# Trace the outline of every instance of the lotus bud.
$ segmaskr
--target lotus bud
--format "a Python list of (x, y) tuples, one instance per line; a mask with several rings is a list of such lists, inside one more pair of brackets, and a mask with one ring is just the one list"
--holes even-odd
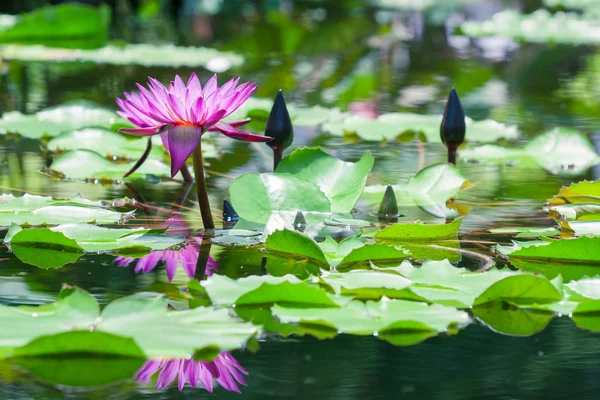
[(457, 93), (453, 87), (450, 93), (446, 104), (442, 122), (440, 128), (440, 134), (442, 142), (448, 147), (448, 162), (456, 165), (456, 152), (458, 147), (464, 142), (466, 130), (465, 117), (463, 108)]
[(282, 156), (284, 150), (292, 144), (294, 135), (293, 128), (288, 110), (281, 90), (279, 90), (268, 118), (265, 130), (265, 135), (274, 138), (266, 144), (271, 147), (274, 153), (274, 168), (275, 170)]

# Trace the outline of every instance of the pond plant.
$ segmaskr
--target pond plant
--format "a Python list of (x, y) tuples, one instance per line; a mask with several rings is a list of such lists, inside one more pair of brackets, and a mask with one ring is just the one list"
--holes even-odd
[(440, 129), (440, 136), (443, 142), (446, 146), (448, 150), (448, 163), (456, 164), (456, 155), (458, 147), (464, 142), (466, 130), (465, 115), (461, 102), (455, 89), (453, 88), (450, 93), (446, 104)]
[[(248, 121), (229, 123), (221, 121), (238, 109), (256, 91), (256, 84), (247, 82), (238, 85), (239, 78), (230, 80), (219, 88), (216, 74), (202, 87), (196, 74), (192, 73), (186, 85), (177, 74), (167, 89), (159, 80), (149, 77), (148, 89), (138, 84), (139, 92), (124, 93), (125, 99), (117, 98), (117, 103), (120, 108), (119, 115), (135, 124), (138, 128), (121, 128), (119, 132), (140, 136), (151, 136), (160, 134), (163, 144), (171, 156), (171, 177), (175, 176), (184, 166), (190, 155), (194, 154), (194, 168), (199, 205), (205, 229), (215, 229), (207, 193), (201, 146), (201, 136), (209, 130), (216, 130), (228, 137), (238, 140), (256, 142), (267, 142), (272, 138), (239, 131), (236, 127)], [(152, 142), (148, 138), (148, 145), (144, 154), (129, 172), (125, 176), (131, 174), (143, 164), (151, 150)]]

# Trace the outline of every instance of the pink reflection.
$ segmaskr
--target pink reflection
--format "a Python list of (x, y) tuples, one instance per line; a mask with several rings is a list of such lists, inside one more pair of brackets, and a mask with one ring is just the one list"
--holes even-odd
[[(192, 242), (179, 250), (158, 250), (140, 258), (136, 258), (119, 256), (112, 261), (120, 267), (126, 267), (135, 262), (136, 262), (135, 273), (146, 273), (151, 271), (161, 262), (165, 263), (167, 275), (169, 282), (173, 279), (178, 266), (181, 266), (190, 279), (195, 276), (196, 268), (202, 241), (202, 237), (188, 237), (188, 240)], [(165, 221), (160, 227), (167, 228), (165, 234), (172, 236), (187, 236), (191, 233), (188, 227), (179, 215), (174, 215)], [(209, 256), (205, 270), (206, 276), (210, 276), (219, 268), (216, 262)]]
[(378, 117), (379, 113), (377, 109), (377, 103), (373, 100), (369, 100), (364, 102), (354, 102), (349, 104), (348, 109), (351, 114), (367, 118), (374, 119)]
[(157, 379), (156, 388), (159, 389), (166, 387), (178, 377), (178, 389), (181, 391), (187, 383), (192, 387), (197, 387), (199, 383), (206, 391), (213, 392), (214, 380), (223, 388), (229, 391), (241, 392), (237, 383), (246, 386), (244, 375), (248, 375), (248, 373), (229, 352), (223, 352), (216, 357), (213, 361), (196, 361), (185, 359), (173, 359), (151, 360), (146, 362), (137, 372), (135, 376), (136, 380), (141, 383), (147, 383), (156, 372), (160, 371)]

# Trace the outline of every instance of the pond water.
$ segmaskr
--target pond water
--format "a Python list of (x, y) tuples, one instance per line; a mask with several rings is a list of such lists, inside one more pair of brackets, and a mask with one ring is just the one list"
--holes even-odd
[[(112, 21), (111, 38), (153, 44), (169, 41), (185, 45), (202, 45), (244, 54), (245, 63), (219, 75), (223, 78), (236, 75), (259, 84), (254, 97), (272, 98), (281, 87), (288, 102), (302, 107), (318, 105), (374, 115), (398, 111), (425, 114), (442, 114), (451, 87), (459, 92), (466, 115), (476, 120), (491, 119), (518, 127), (522, 134), (514, 147), (522, 147), (544, 129), (562, 125), (591, 133), (599, 127), (600, 119), (587, 94), (570, 91), (578, 81), (598, 79), (589, 61), (598, 54), (595, 47), (517, 43), (508, 39), (475, 40), (449, 35), (449, 23), (475, 18), (482, 20), (503, 9), (534, 10), (542, 6), (539, 1), (483, 1), (431, 11), (378, 11), (354, 1), (307, 1), (201, 2), (221, 5), (203, 15), (191, 13), (192, 2), (183, 2), (175, 12), (177, 24), (168, 12), (140, 19), (122, 2)], [(319, 340), (309, 336), (280, 337), (273, 334), (262, 335), (257, 351), (242, 348), (231, 353), (249, 374), (240, 394), (217, 387), (213, 393), (188, 387), (179, 392), (176, 384), (156, 391), (154, 383), (138, 384), (133, 376), (142, 362), (87, 356), (0, 360), (0, 398), (12, 399), (105, 398), (111, 399), (246, 398), (385, 399), (394, 397), (426, 399), (530, 399), (597, 398), (600, 348), (597, 334), (577, 327), (567, 316), (539, 320), (538, 316), (514, 315), (514, 323), (530, 326), (532, 335), (504, 335), (477, 319), (455, 335), (445, 333), (409, 347), (395, 346), (372, 336), (340, 335), (332, 339)], [(542, 211), (544, 204), (566, 184), (600, 178), (600, 170), (591, 168), (567, 174), (552, 174), (540, 166), (474, 162), (459, 157), (457, 165), (472, 186), (459, 193), (456, 203), (472, 207), (463, 220), (459, 235), (461, 248), (493, 256), (495, 244), (510, 244), (513, 234), (491, 235), (489, 229), (505, 227), (555, 227), (555, 221)], [(178, 181), (156, 182), (154, 178), (137, 179), (123, 185), (55, 179), (41, 172), (53, 161), (37, 140), (0, 135), (0, 192), (70, 198), (79, 194), (90, 200), (133, 199), (142, 204), (126, 225), (158, 228), (170, 218), (181, 216), (192, 233), (203, 227), (194, 190)], [(61, 268), (43, 268), (23, 262), (4, 244), (0, 248), (0, 304), (13, 306), (46, 304), (55, 300), (64, 283), (86, 289), (104, 306), (127, 295), (145, 292), (166, 294), (175, 309), (184, 299), (180, 290), (190, 278), (179, 268), (171, 281), (162, 262), (147, 273), (135, 273), (135, 262), (120, 267), (112, 254), (86, 254)], [(205, 69), (102, 64), (7, 61), (1, 65), (0, 88), (3, 111), (18, 111), (29, 114), (72, 100), (90, 100), (114, 109), (116, 98), (151, 76), (168, 83), (176, 73), (186, 77), (195, 70), (203, 83), (213, 74)], [(318, 146), (340, 159), (355, 162), (368, 150), (377, 159), (366, 185), (402, 184), (426, 166), (447, 161), (444, 144), (409, 141), (370, 142), (324, 134), (316, 127), (296, 127), (293, 147)], [(245, 172), (272, 172), (271, 150), (262, 144), (237, 143), (221, 136), (212, 139), (220, 157), (207, 159), (207, 180), (214, 213), (219, 215), (231, 181)], [(236, 278), (264, 274), (263, 254), (254, 250), (209, 245), (205, 239), (202, 247), (218, 265), (216, 273)], [(413, 206), (400, 221), (440, 221)], [(352, 217), (373, 221), (374, 206), (360, 201)], [(465, 254), (457, 265), (474, 270), (480, 267), (481, 259)], [(357, 228), (338, 231), (338, 239), (360, 232)], [(285, 261), (292, 264), (302, 262), (292, 258)]]

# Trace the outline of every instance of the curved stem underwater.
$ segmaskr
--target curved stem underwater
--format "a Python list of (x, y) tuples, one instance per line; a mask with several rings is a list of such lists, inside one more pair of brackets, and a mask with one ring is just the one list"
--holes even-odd
[(202, 219), (205, 230), (210, 229), (214, 229), (215, 227), (209, 202), (208, 193), (206, 185), (201, 146), (201, 140), (193, 154), (195, 180), (199, 206)]

